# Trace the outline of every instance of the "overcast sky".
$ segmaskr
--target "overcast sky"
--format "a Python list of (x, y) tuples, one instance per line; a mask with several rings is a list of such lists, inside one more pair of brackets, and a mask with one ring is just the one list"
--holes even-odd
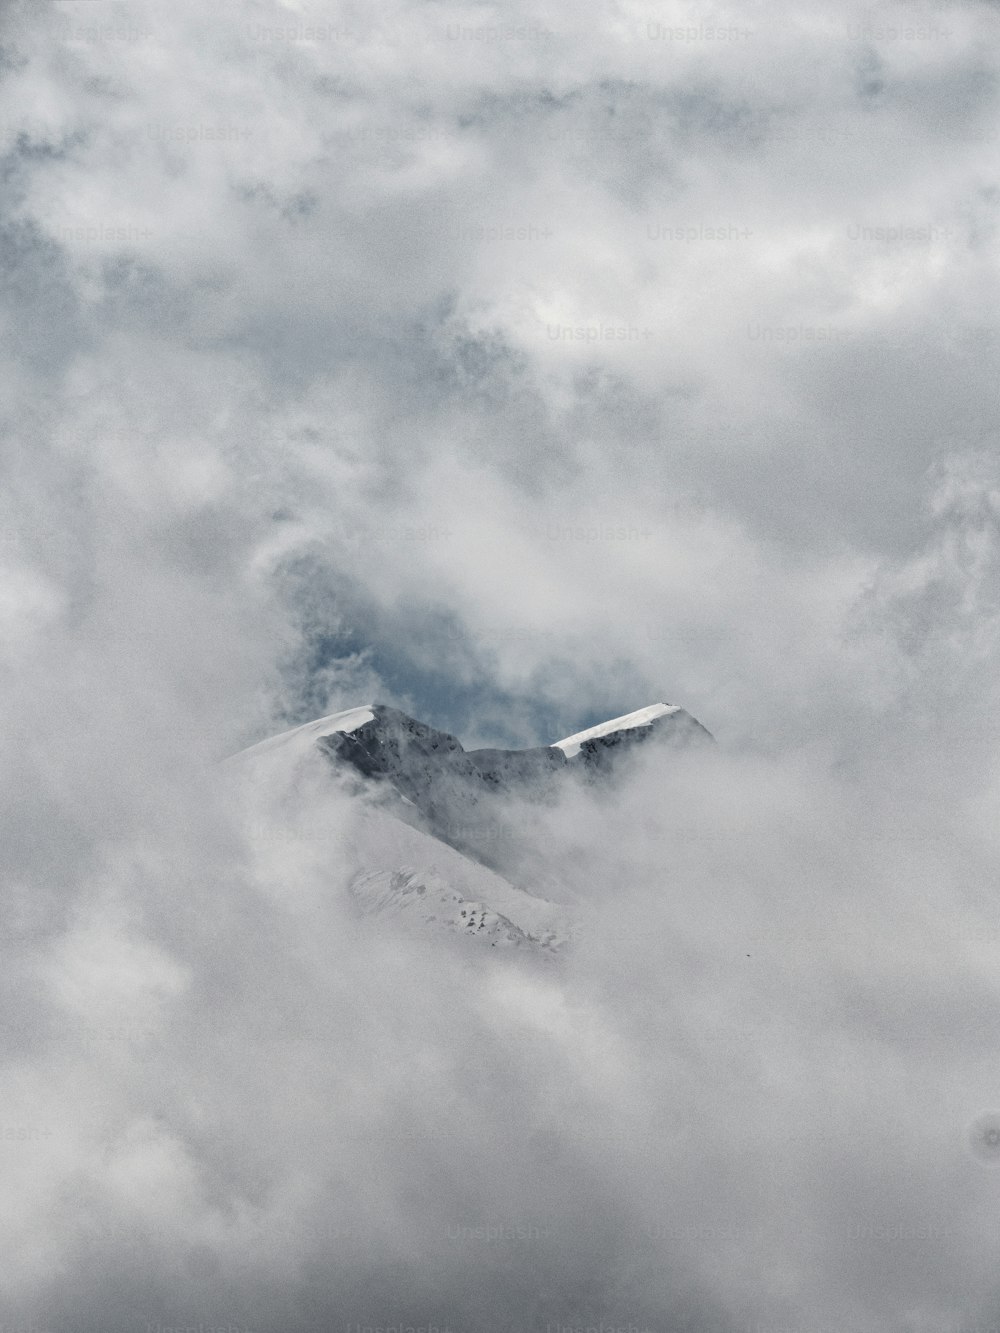
[[(0, 21), (0, 458), (0, 671), (4, 1025), (0, 1212), (7, 1325), (77, 1333), (202, 1323), (262, 1331), (433, 1322), (461, 1330), (610, 1323), (659, 1330), (940, 1333), (999, 1324), (1000, 1182), (976, 1119), (1000, 1110), (997, 759), (1000, 652), (997, 253), (1000, 23), (996, 4), (462, 5), (419, 3), (118, 5), (99, 0), (5, 0)], [(543, 979), (364, 934), (327, 889), (342, 870), (286, 849), (287, 899), (247, 843), (215, 761), (294, 722), (379, 699), (476, 744), (536, 745), (657, 700), (686, 706), (719, 740), (714, 765), (646, 766), (613, 810), (560, 809), (546, 836), (579, 866), (575, 891), (596, 923), (574, 961)], [(549, 1231), (494, 1243), (450, 1232), (489, 1225)], [(448, 1132), (430, 1132), (445, 1088)]]

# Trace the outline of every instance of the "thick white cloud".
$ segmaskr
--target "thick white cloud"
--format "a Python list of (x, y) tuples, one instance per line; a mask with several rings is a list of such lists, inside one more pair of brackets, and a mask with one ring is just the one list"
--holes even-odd
[[(43, 1330), (215, 1326), (270, 1330), (401, 1323), (467, 1329), (589, 1325), (915, 1333), (996, 1325), (996, 1213), (988, 1116), (996, 1110), (997, 632), (996, 19), (989, 5), (700, 9), (619, 4), (580, 10), (427, 4), (131, 7), (57, 0), (7, 6), (0, 33), (2, 331), (0, 550), (3, 881), (2, 1320)], [(720, 737), (717, 753), (641, 770), (610, 806), (520, 812), (544, 850), (538, 880), (572, 900), (587, 926), (571, 958), (541, 973), (359, 924), (338, 892), (350, 871), (350, 808), (335, 790), (304, 784), (248, 812), (215, 761), (272, 728), (379, 696), (480, 741), (537, 743), (660, 698), (684, 704)]]

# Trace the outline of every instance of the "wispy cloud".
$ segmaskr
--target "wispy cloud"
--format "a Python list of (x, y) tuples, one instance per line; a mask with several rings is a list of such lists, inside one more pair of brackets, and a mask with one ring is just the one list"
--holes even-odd
[[(996, 1324), (990, 1126), (1000, 1104), (993, 1067), (997, 622), (996, 15), (988, 4), (705, 8), (301, 4), (144, 6), (16, 0), (0, 18), (0, 320), (0, 662), (6, 759), (0, 777), (4, 928), (3, 1321), (40, 1330), (446, 1326), (940, 1331)], [(263, 814), (222, 780), (216, 760), (285, 725), (376, 697), (458, 731), (467, 743), (539, 744), (658, 699), (685, 705), (720, 738), (713, 758), (643, 769), (612, 804), (520, 812), (544, 851), (534, 870), (591, 922), (571, 960), (544, 977), (362, 924), (338, 890), (353, 871), (351, 806), (317, 777), (265, 790)]]

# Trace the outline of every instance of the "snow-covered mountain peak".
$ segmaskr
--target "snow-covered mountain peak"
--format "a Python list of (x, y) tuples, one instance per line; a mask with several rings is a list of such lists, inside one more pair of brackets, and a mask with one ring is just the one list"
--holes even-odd
[(333, 713), (265, 740), (236, 756), (251, 786), (272, 812), (293, 811), (309, 795), (323, 794), (324, 773), (342, 778), (341, 793), (355, 812), (350, 830), (336, 835), (357, 870), (343, 886), (361, 911), (471, 937), (495, 947), (525, 947), (554, 955), (571, 940), (574, 928), (562, 907), (537, 893), (540, 862), (531, 838), (529, 809), (553, 803), (578, 782), (599, 790), (613, 780), (636, 746), (659, 742), (674, 747), (713, 739), (682, 707), (659, 702), (588, 728), (553, 744), (519, 750), (488, 748), (467, 751), (456, 737), (419, 721), (393, 707), (376, 703)]
[(577, 756), (584, 741), (605, 737), (613, 733), (630, 730), (639, 727), (647, 727), (658, 718), (682, 711), (678, 705), (668, 705), (660, 702), (601, 723), (554, 743), (554, 748), (561, 749), (568, 759)]
[(359, 727), (375, 719), (374, 706), (364, 705), (327, 715), (270, 737), (240, 752), (239, 757), (248, 757), (283, 749), (299, 753), (311, 751), (320, 737), (335, 733), (350, 734)]

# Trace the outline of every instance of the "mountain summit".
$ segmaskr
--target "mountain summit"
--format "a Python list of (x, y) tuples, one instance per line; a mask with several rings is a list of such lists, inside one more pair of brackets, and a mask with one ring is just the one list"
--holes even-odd
[(361, 868), (348, 887), (364, 911), (415, 916), (498, 945), (529, 945), (551, 951), (565, 943), (571, 933), (556, 905), (538, 896), (533, 877), (539, 858), (525, 827), (527, 810), (554, 802), (575, 783), (595, 787), (613, 781), (618, 768), (639, 745), (662, 744), (677, 747), (712, 740), (709, 732), (680, 706), (657, 703), (593, 726), (547, 746), (524, 749), (465, 749), (456, 737), (377, 702), (329, 715), (264, 741), (237, 756), (251, 766), (266, 759), (271, 772), (287, 765), (289, 775), (304, 761), (322, 760), (358, 799), (360, 838), (355, 848)]

